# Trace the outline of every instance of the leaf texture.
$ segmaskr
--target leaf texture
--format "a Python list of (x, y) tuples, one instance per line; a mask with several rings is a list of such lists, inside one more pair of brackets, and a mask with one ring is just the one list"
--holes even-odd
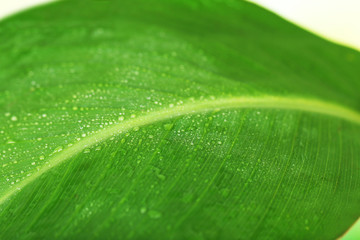
[(354, 50), (330, 43), (289, 23), (275, 15), (249, 2), (230, 0), (217, 1), (171, 0), (71, 1), (58, 2), (18, 14), (0, 22), (0, 124), (0, 239), (306, 239), (333, 239), (343, 234), (360, 215), (360, 93), (360, 54)]

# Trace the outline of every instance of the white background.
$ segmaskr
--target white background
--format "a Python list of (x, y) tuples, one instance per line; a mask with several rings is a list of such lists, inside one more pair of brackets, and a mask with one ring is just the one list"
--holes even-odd
[(343, 44), (351, 46), (360, 50), (360, 0), (250, 0), (276, 12), (286, 18), (324, 37)]
[[(250, 0), (257, 3), (302, 26), (324, 37), (360, 50), (360, 0)], [(0, 19), (12, 14), (17, 11), (22, 10), (35, 5), (52, 1), (50, 0), (0, 0)]]

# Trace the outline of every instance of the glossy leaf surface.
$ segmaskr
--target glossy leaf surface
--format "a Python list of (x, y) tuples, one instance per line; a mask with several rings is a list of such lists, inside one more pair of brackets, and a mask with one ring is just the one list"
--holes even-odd
[(228, 0), (219, 1), (169, 0), (125, 0), (121, 1), (63, 1), (28, 11), (0, 22), (0, 142), (0, 239), (7, 239), (250, 239), (333, 239), (345, 232), (360, 215), (360, 113), (360, 53), (323, 40), (248, 2)]

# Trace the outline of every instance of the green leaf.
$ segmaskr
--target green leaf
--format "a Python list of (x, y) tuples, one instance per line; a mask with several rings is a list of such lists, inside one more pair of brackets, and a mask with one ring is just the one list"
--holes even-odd
[(0, 142), (0, 239), (289, 239), (333, 239), (343, 234), (360, 216), (360, 112), (360, 54), (354, 50), (330, 43), (289, 23), (275, 15), (251, 3), (234, 0), (211, 1), (199, 0), (124, 0), (120, 1), (62, 1), (27, 11), (0, 22)]

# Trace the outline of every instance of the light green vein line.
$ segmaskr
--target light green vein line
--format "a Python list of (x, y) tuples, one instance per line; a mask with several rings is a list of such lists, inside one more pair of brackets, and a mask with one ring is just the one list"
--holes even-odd
[(49, 170), (64, 162), (73, 156), (80, 153), (85, 149), (114, 136), (130, 130), (136, 127), (139, 127), (180, 116), (217, 110), (238, 108), (262, 108), (275, 109), (294, 110), (317, 113), (327, 115), (345, 120), (356, 124), (360, 124), (360, 113), (353, 110), (337, 104), (315, 99), (309, 99), (297, 97), (261, 96), (251, 97), (253, 96), (244, 96), (242, 97), (231, 97), (198, 101), (196, 102), (189, 102), (182, 105), (151, 112), (139, 117), (116, 124), (89, 136), (56, 154), (49, 160), (49, 164), (45, 165), (38, 171), (13, 187), (0, 197), (0, 204), (2, 204), (14, 194)]

